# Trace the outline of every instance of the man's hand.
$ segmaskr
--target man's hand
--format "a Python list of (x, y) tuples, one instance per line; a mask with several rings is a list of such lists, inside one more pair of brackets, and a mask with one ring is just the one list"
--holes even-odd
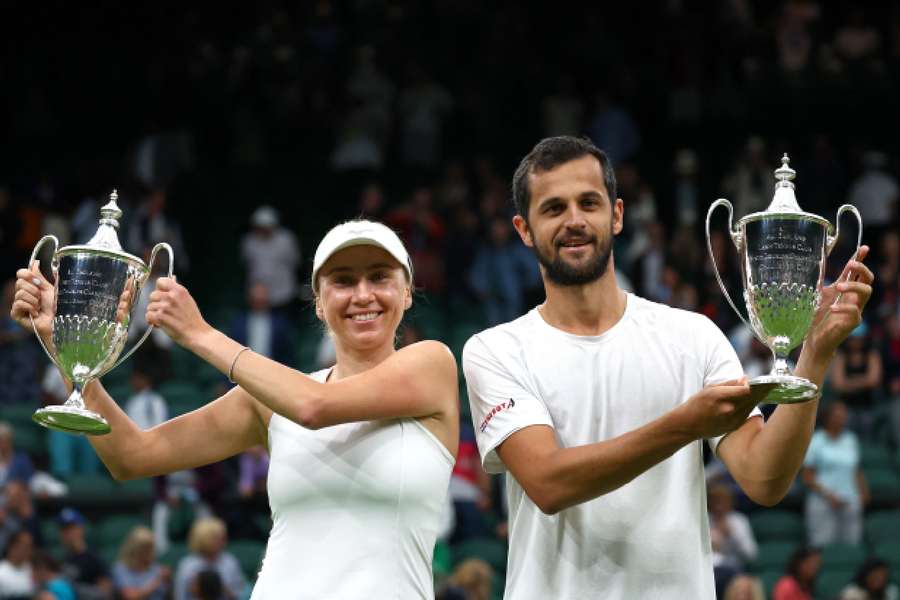
[(835, 283), (822, 288), (820, 306), (816, 313), (804, 346), (813, 352), (816, 357), (829, 360), (839, 346), (860, 323), (862, 319), (862, 312), (872, 293), (872, 285), (874, 278), (872, 271), (862, 262), (869, 252), (869, 246), (861, 246), (855, 259), (848, 262)]
[(747, 377), (705, 387), (694, 395), (679, 408), (683, 412), (692, 436), (697, 439), (713, 438), (731, 432), (743, 424), (755, 406), (767, 396), (773, 385), (750, 386)]

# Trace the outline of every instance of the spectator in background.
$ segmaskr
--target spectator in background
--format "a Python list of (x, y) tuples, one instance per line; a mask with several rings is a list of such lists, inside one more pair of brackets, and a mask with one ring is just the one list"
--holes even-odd
[(900, 188), (896, 178), (886, 170), (887, 158), (882, 152), (874, 151), (868, 151), (862, 158), (863, 173), (852, 182), (848, 196), (848, 202), (856, 206), (861, 214), (866, 231), (866, 235), (875, 239), (879, 238), (897, 216), (897, 207)]
[(863, 507), (868, 501), (868, 489), (860, 465), (860, 451), (857, 436), (844, 428), (848, 419), (846, 406), (840, 402), (833, 402), (825, 408), (822, 420), (822, 427), (813, 434), (804, 464), (803, 481), (809, 490), (806, 499), (805, 511), (808, 542), (814, 547), (819, 548), (831, 543), (859, 544), (862, 539)]
[(295, 273), (301, 257), (296, 235), (280, 225), (277, 210), (264, 204), (254, 211), (250, 220), (252, 230), (243, 237), (241, 243), (241, 254), (247, 270), (247, 285), (262, 283), (268, 289), (269, 303), (273, 310), (283, 311), (296, 301), (298, 294), (297, 282)]
[(479, 558), (469, 558), (462, 561), (455, 569), (448, 582), (448, 586), (440, 596), (441, 600), (489, 600), (492, 596), (492, 584), (493, 570), (489, 564)]
[(815, 581), (821, 566), (821, 554), (819, 550), (811, 548), (800, 548), (793, 554), (787, 566), (786, 573), (776, 584), (773, 593), (772, 600), (814, 600)]
[(839, 347), (832, 365), (831, 374), (831, 383), (834, 390), (847, 407), (849, 416), (849, 428), (864, 438), (870, 438), (875, 427), (878, 416), (876, 409), (876, 400), (882, 384), (883, 373), (881, 355), (872, 345), (868, 333), (868, 327), (864, 321), (851, 334), (843, 345)]
[(119, 555), (119, 559), (113, 566), (111, 572), (114, 587), (121, 600), (165, 600), (168, 595), (168, 590), (171, 579), (171, 569), (156, 562), (154, 539), (153, 531), (145, 527), (136, 527), (130, 533), (122, 545)]
[(469, 278), (470, 283), (483, 305), (487, 319), (486, 325), (491, 326), (517, 318), (523, 314), (523, 303), (526, 291), (540, 285), (540, 271), (531, 253), (513, 234), (512, 226), (508, 218), (496, 217), (490, 223), (488, 244), (483, 245), (475, 257)]
[(16, 326), (10, 315), (15, 292), (15, 281), (6, 281), (3, 285), (0, 294), (0, 406), (16, 404), (21, 405), (31, 405), (37, 407), (40, 395), (38, 383), (38, 371), (41, 358), (39, 347), (33, 337), (33, 332)]
[(469, 419), (464, 419), (460, 425), (460, 439), (456, 462), (452, 471), (449, 487), (449, 491), (455, 514), (455, 528), (450, 539), (451, 544), (456, 544), (471, 538), (483, 536), (487, 530), (484, 514), (491, 508), (491, 479), (482, 467), (473, 429)]
[(453, 98), (443, 86), (434, 80), (426, 70), (412, 63), (409, 70), (409, 84), (401, 91), (398, 101), (398, 114), (402, 160), (405, 165), (430, 172), (436, 168), (441, 157), (443, 126), (445, 120), (453, 107)]
[(454, 210), (449, 217), (449, 223), (445, 256), (445, 268), (448, 281), (455, 282), (448, 288), (448, 295), (451, 306), (469, 306), (476, 301), (477, 296), (469, 281), (470, 270), (481, 243), (480, 226), (478, 215), (469, 206), (461, 205)]
[(32, 569), (32, 562), (34, 547), (33, 538), (27, 530), (19, 530), (10, 537), (3, 552), (3, 558), (0, 562), (0, 598), (7, 599), (18, 599), (23, 600), (31, 598), (35, 590)]
[(24, 257), (21, 261), (16, 244), (21, 228), (21, 223), (16, 210), (13, 206), (10, 191), (0, 182), (0, 266), (3, 270), (0, 273), (12, 273), (23, 264)]
[(9, 480), (5, 486), (4, 492), (5, 508), (4, 529), (8, 531), (25, 530), (29, 532), (34, 543), (39, 546), (44, 545), (40, 527), (40, 521), (36, 512), (28, 485), (25, 481), (17, 480)]
[(261, 445), (256, 445), (240, 455), (239, 466), (239, 480), (238, 485), (239, 501), (236, 514), (230, 519), (229, 528), (236, 537), (245, 539), (250, 538), (263, 540), (267, 539), (268, 531), (263, 531), (251, 516), (258, 515), (268, 515), (269, 507), (267, 489), (267, 480), (269, 465), (269, 457), (267, 449)]
[[(155, 383), (161, 383), (172, 376), (171, 353), (174, 342), (162, 331), (155, 327), (151, 332), (144, 344), (139, 347), (131, 361), (134, 366), (150, 376)], [(131, 323), (128, 329), (128, 343), (135, 344), (143, 337), (149, 326), (146, 320), (146, 310), (149, 303), (149, 296), (155, 290), (157, 280), (168, 272), (168, 265), (163, 262), (165, 258), (154, 264), (149, 277), (143, 286), (140, 295), (131, 312)]]
[(177, 568), (174, 583), (174, 600), (201, 600), (192, 590), (197, 574), (207, 570), (214, 570), (220, 577), (223, 584), (222, 598), (233, 600), (240, 598), (246, 584), (245, 579), (237, 559), (226, 550), (227, 537), (224, 523), (219, 519), (211, 517), (196, 520), (191, 529), (188, 542), (191, 552), (180, 561)]
[(34, 473), (34, 468), (28, 454), (14, 449), (14, 435), (12, 427), (7, 422), (0, 422), (0, 490), (8, 481), (17, 480), (29, 483)]
[(192, 592), (197, 600), (222, 600), (224, 589), (221, 577), (215, 570), (206, 570), (198, 573), (192, 584)]
[(165, 399), (155, 391), (153, 378), (142, 368), (135, 364), (130, 377), (131, 386), (134, 393), (128, 400), (124, 408), (129, 417), (143, 430), (150, 429), (168, 419), (168, 409)]
[(281, 313), (272, 311), (269, 298), (270, 294), (266, 285), (260, 281), (251, 284), (248, 290), (248, 311), (236, 316), (231, 327), (230, 334), (232, 338), (256, 352), (286, 365), (294, 365), (296, 361), (295, 351), (291, 339), (291, 326), (287, 317)]
[(765, 600), (766, 596), (761, 581), (756, 577), (749, 575), (738, 575), (732, 579), (724, 593), (724, 600)]
[[(75, 435), (55, 430), (50, 430), (47, 435), (49, 455), (49, 469), (53, 475), (65, 479), (75, 474), (89, 474), (98, 472), (101, 462), (85, 436)], [(57, 367), (51, 363), (45, 369), (41, 384), (43, 400), (42, 405), (63, 404), (69, 396), (69, 391)]]
[(888, 315), (885, 324), (885, 335), (882, 346), (883, 379), (884, 387), (889, 399), (889, 404), (893, 433), (893, 439), (896, 446), (900, 446), (900, 310)]
[[(40, 550), (35, 556), (33, 562), (33, 575), (38, 592), (34, 600), (76, 600), (77, 596), (72, 586), (61, 574), (61, 568), (59, 562), (51, 555)], [(135, 600), (136, 597), (123, 597), (122, 600)]]
[(698, 221), (698, 216), (702, 209), (707, 203), (707, 199), (702, 192), (697, 178), (698, 170), (698, 159), (696, 154), (692, 149), (682, 148), (676, 154), (673, 165), (674, 179), (672, 194), (672, 198), (675, 220), (678, 225), (690, 228), (694, 228)]
[(60, 526), (60, 538), (65, 551), (65, 556), (63, 562), (63, 570), (66, 576), (75, 586), (79, 599), (84, 600), (107, 600), (113, 598), (113, 586), (107, 566), (88, 546), (85, 536), (85, 521), (80, 512), (73, 508), (68, 507), (61, 510), (58, 519)]
[[(175, 261), (175, 271), (182, 274), (189, 270), (190, 262), (184, 245), (179, 223), (166, 212), (167, 198), (167, 191), (161, 187), (155, 187), (147, 190), (136, 212), (132, 217), (127, 232), (127, 248), (135, 254), (149, 259), (149, 252), (155, 244), (161, 242), (166, 242), (172, 247)], [(163, 261), (167, 260), (164, 255), (158, 260)]]
[(409, 202), (388, 214), (386, 218), (385, 224), (397, 231), (407, 248), (411, 257), (417, 284), (430, 293), (440, 294), (444, 291), (446, 283), (445, 279), (443, 246), (446, 234), (446, 227), (442, 219), (433, 208), (433, 192), (428, 186), (418, 186), (413, 191)]
[(768, 159), (765, 141), (759, 137), (755, 136), (748, 139), (743, 154), (734, 168), (726, 177), (722, 186), (733, 201), (735, 219), (739, 219), (746, 215), (763, 210), (770, 204), (773, 194), (773, 169)]
[(601, 92), (596, 95), (594, 112), (591, 116), (587, 131), (590, 139), (598, 147), (603, 149), (606, 153), (614, 167), (634, 157), (640, 149), (641, 138), (637, 124), (627, 110), (613, 102), (609, 94)]
[(733, 576), (743, 572), (745, 565), (754, 561), (757, 554), (757, 544), (748, 517), (734, 509), (734, 500), (731, 488), (725, 484), (711, 486), (708, 493), (710, 536), (713, 553), (713, 562), (717, 590), (720, 596)]
[(900, 600), (900, 590), (896, 583), (890, 582), (891, 577), (890, 568), (887, 562), (877, 557), (869, 557), (858, 570), (853, 582), (843, 589), (838, 600)]
[(549, 137), (565, 135), (576, 136), (583, 134), (584, 104), (576, 89), (574, 78), (566, 73), (559, 76), (555, 91), (543, 99), (543, 127), (544, 137)]

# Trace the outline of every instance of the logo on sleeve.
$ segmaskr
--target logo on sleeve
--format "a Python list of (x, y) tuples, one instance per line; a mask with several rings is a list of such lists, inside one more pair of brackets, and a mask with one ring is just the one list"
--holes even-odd
[(507, 402), (503, 402), (494, 407), (485, 417), (481, 423), (479, 428), (482, 433), (485, 432), (488, 425), (495, 415), (504, 410), (513, 408), (515, 406), (515, 402), (511, 397)]

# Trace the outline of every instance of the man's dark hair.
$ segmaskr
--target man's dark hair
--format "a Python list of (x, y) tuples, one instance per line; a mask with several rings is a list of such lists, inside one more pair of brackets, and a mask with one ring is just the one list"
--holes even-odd
[(513, 200), (517, 213), (527, 220), (530, 201), (529, 175), (551, 170), (562, 164), (590, 155), (596, 158), (602, 167), (605, 186), (610, 202), (614, 203), (616, 199), (616, 182), (613, 167), (606, 153), (599, 149), (587, 137), (559, 136), (543, 139), (523, 158), (515, 172), (512, 183)]

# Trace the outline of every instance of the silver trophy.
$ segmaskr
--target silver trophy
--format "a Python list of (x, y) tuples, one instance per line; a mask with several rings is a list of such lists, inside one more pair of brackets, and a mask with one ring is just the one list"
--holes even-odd
[[(774, 366), (769, 374), (753, 378), (749, 385), (774, 385), (763, 402), (780, 403), (795, 403), (814, 399), (818, 393), (817, 386), (809, 380), (792, 374), (787, 361), (789, 353), (804, 341), (820, 303), (820, 295), (826, 258), (837, 243), (840, 232), (840, 218), (846, 212), (853, 213), (859, 223), (856, 255), (862, 240), (862, 221), (858, 210), (847, 203), (837, 210), (837, 230), (823, 217), (802, 211), (797, 202), (793, 180), (797, 174), (789, 166), (789, 158), (785, 153), (781, 166), (775, 172), (777, 182), (772, 202), (766, 210), (745, 216), (732, 227), (733, 209), (729, 200), (719, 199), (710, 206), (706, 220), (707, 245), (717, 280), (730, 305), (760, 341), (774, 353)], [(718, 272), (710, 238), (710, 222), (712, 214), (720, 206), (726, 206), (729, 216), (729, 232), (740, 258), (744, 299), (749, 317), (749, 324), (734, 304)]]
[(168, 255), (168, 277), (173, 275), (173, 251), (167, 243), (157, 243), (151, 251), (149, 267), (139, 258), (123, 251), (118, 239), (117, 231), (122, 213), (117, 204), (117, 194), (114, 190), (108, 203), (102, 207), (98, 230), (87, 244), (59, 247), (59, 240), (53, 235), (44, 236), (35, 246), (29, 262), (30, 267), (45, 243), (52, 241), (54, 246), (51, 268), (54, 278), (54, 316), (51, 348), (45, 345), (31, 320), (36, 336), (50, 359), (73, 384), (74, 390), (64, 404), (44, 407), (34, 413), (33, 420), (46, 427), (70, 433), (97, 435), (108, 433), (111, 429), (105, 418), (85, 407), (82, 392), (88, 382), (103, 375), (129, 357), (147, 338), (153, 329), (149, 327), (131, 350), (119, 359), (126, 341), (132, 310), (149, 275), (157, 255), (163, 249)]

